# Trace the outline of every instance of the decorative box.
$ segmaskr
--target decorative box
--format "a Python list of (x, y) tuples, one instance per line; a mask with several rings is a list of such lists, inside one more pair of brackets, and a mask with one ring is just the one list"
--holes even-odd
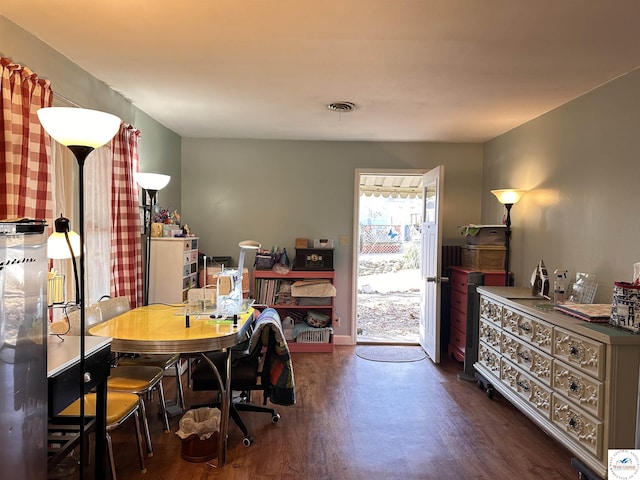
[(297, 270), (333, 270), (333, 250), (327, 249), (296, 249), (295, 268)]
[(477, 270), (504, 270), (505, 266), (506, 246), (494, 246), (466, 245), (461, 248), (462, 256), (462, 266), (466, 268)]
[(332, 239), (314, 239), (313, 242), (313, 248), (318, 249), (333, 249), (334, 247), (334, 243)]

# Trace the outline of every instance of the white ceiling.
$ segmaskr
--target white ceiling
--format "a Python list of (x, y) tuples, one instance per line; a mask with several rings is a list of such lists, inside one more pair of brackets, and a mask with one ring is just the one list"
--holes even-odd
[[(127, 1), (115, 0), (2, 0), (0, 12), (132, 101), (139, 108), (181, 136), (194, 137), (344, 140), (482, 142), (498, 135), (640, 66), (640, 3), (636, 0), (143, 0)], [(349, 100), (357, 105), (357, 110), (343, 115), (327, 110), (326, 103)]]

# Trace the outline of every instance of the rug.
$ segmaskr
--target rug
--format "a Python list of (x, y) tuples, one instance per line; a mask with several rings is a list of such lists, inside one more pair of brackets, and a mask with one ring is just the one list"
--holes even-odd
[(356, 348), (356, 355), (361, 358), (372, 361), (385, 362), (413, 362), (422, 360), (426, 358), (426, 354), (421, 347), (407, 346), (386, 346), (388, 345), (372, 346), (369, 345), (365, 346), (360, 346)]

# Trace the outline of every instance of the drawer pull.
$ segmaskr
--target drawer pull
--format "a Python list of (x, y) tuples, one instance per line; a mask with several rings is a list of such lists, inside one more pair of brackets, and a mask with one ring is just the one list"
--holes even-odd
[(531, 359), (530, 359), (529, 355), (523, 352), (519, 352), (518, 355), (518, 356), (526, 362), (530, 362)]
[(578, 384), (574, 382), (570, 382), (569, 387), (570, 391), (575, 392), (579, 390), (579, 386)]
[(573, 418), (570, 418), (567, 425), (573, 429), (577, 429), (579, 425), (579, 422)]
[(571, 356), (578, 357), (580, 352), (580, 350), (576, 347), (573, 345), (571, 345), (569, 349), (569, 352)]
[(518, 381), (517, 384), (524, 390), (528, 392), (530, 391), (530, 387), (528, 385), (521, 381)]
[(92, 377), (90, 372), (85, 372), (83, 376), (83, 379), (84, 383), (88, 383), (92, 381)]
[(530, 325), (528, 324), (523, 324), (522, 326), (521, 324), (521, 328), (524, 332), (528, 333), (531, 332), (532, 329)]

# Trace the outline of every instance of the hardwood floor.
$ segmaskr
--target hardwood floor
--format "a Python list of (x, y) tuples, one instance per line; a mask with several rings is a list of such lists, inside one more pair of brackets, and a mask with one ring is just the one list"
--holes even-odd
[[(282, 417), (278, 424), (272, 425), (269, 414), (241, 413), (256, 441), (250, 448), (243, 447), (241, 431), (230, 421), (228, 463), (222, 470), (203, 463), (190, 463), (180, 458), (181, 440), (175, 435), (180, 417), (171, 418), (172, 433), (164, 433), (155, 406), (148, 406), (155, 455), (147, 460), (147, 474), (140, 473), (132, 440), (135, 436), (131, 424), (113, 432), (113, 437), (118, 479), (174, 480), (213, 479), (245, 480), (249, 479), (294, 480), (461, 479), (523, 480), (534, 479), (577, 479), (578, 475), (570, 466), (570, 453), (551, 439), (499, 395), (490, 401), (476, 384), (458, 380), (456, 376), (462, 365), (447, 357), (438, 367), (427, 359), (410, 363), (388, 363), (368, 361), (357, 357), (353, 346), (336, 346), (334, 354), (314, 353), (293, 353), (297, 401), (295, 406), (277, 408)], [(187, 403), (198, 403), (207, 399), (206, 394), (185, 390)], [(166, 379), (165, 384), (170, 396), (173, 381)]]

